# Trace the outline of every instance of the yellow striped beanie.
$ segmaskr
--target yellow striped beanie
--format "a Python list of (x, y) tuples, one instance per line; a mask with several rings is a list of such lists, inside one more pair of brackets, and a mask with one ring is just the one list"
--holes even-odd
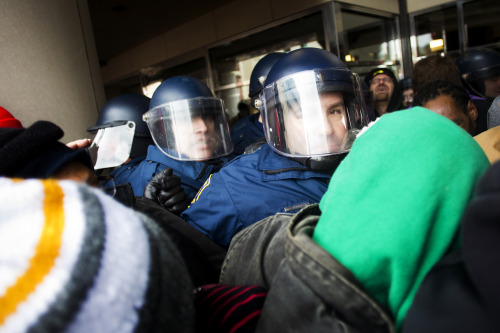
[(194, 325), (194, 313), (191, 282), (184, 261), (170, 239), (152, 220), (125, 207), (98, 190), (70, 181), (42, 180), (19, 180), (0, 177), (0, 332), (157, 332), (161, 331), (192, 332)]

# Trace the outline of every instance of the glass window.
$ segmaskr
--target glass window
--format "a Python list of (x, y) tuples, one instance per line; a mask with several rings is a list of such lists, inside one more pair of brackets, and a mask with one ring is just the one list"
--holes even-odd
[(500, 16), (500, 1), (496, 0), (483, 0), (479, 1), (474, 1), (463, 4), (464, 19), (467, 37), (468, 47), (487, 46), (496, 49), (500, 52), (500, 25), (497, 23)]
[(414, 17), (415, 25), (417, 53), (418, 58), (437, 53), (448, 53), (451, 51), (458, 51), (460, 46), (459, 45), (457, 21), (457, 13), (456, 6), (454, 6), (416, 16)]
[(342, 19), (343, 43), (342, 52), (342, 56), (348, 66), (362, 77), (375, 67), (384, 66), (390, 68), (398, 76), (402, 70), (400, 55), (400, 49), (399, 40), (396, 31), (395, 19), (345, 10), (341, 10)]
[(237, 105), (240, 101), (249, 102), (248, 96), (250, 75), (256, 63), (265, 55), (272, 52), (286, 52), (303, 47), (313, 47), (324, 48), (325, 40), (321, 12), (310, 15), (231, 42), (222, 46), (211, 48), (209, 54), (213, 71), (214, 89), (217, 96), (223, 99), (230, 119), (238, 115)]

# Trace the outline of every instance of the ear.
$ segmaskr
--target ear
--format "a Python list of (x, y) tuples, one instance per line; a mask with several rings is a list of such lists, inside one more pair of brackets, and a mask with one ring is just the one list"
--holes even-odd
[(476, 107), (473, 103), (472, 100), (469, 100), (467, 107), (467, 112), (470, 118), (475, 122), (477, 119), (478, 115), (478, 111)]

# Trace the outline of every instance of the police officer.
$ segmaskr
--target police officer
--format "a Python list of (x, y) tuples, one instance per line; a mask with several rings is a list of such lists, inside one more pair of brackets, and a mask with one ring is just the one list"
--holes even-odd
[(143, 119), (147, 124), (156, 145), (149, 146), (147, 156), (133, 173), (131, 183), (135, 196), (142, 196), (147, 183), (157, 174), (166, 168), (171, 168), (174, 175), (180, 177), (181, 185), (189, 199), (193, 198), (210, 174), (214, 172), (230, 159), (233, 148), (229, 134), (229, 129), (224, 111), (223, 101), (215, 97), (207, 86), (197, 79), (186, 76), (177, 76), (165, 80), (155, 91), (150, 102), (149, 111), (143, 115)]
[(457, 59), (456, 62), (466, 86), (466, 88), (476, 95), (487, 99), (491, 101), (496, 97), (500, 95), (500, 53), (494, 50), (486, 48), (469, 49)]
[(251, 154), (238, 156), (216, 173), (211, 175), (188, 208), (181, 215), (186, 221), (223, 247), (227, 247), (235, 234), (244, 228), (266, 217), (279, 212), (292, 213), (311, 203), (318, 202), (327, 189), (332, 173), (343, 158), (349, 151), (357, 131), (367, 124), (367, 116), (364, 106), (359, 78), (346, 67), (338, 57), (325, 50), (309, 48), (304, 48), (287, 53), (271, 68), (256, 106), (261, 109), (267, 144)]
[(456, 59), (456, 64), (461, 74), (464, 85), (468, 91), (474, 104), (477, 108), (479, 113), (478, 115), (476, 135), (481, 133), (487, 129), (487, 113), (494, 98), (500, 94), (500, 53), (494, 50), (486, 48), (477, 48), (468, 50)]
[[(237, 120), (230, 128), (231, 139), (234, 146), (234, 153), (240, 155), (244, 153), (246, 147), (264, 137), (263, 127), (262, 123), (261, 114), (258, 112)], [(259, 94), (264, 87), (263, 85), (269, 72), (272, 67), (285, 53), (278, 52), (274, 53), (269, 53), (259, 60), (252, 71), (250, 79), (249, 90), (249, 96), (251, 100), (251, 107), (255, 109), (255, 102), (258, 98)]]
[(130, 182), (130, 175), (145, 157), (147, 152), (147, 147), (153, 143), (149, 130), (146, 124), (142, 119), (142, 115), (148, 110), (150, 99), (144, 95), (134, 94), (124, 94), (111, 99), (101, 109), (95, 126), (87, 129), (88, 133), (97, 133), (90, 148), (91, 155), (94, 156), (94, 168), (101, 174), (107, 174), (114, 184), (118, 185)]

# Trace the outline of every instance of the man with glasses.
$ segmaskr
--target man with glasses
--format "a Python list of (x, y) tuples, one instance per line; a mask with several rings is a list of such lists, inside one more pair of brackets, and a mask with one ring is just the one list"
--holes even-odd
[(373, 108), (375, 112), (375, 117), (378, 118), (384, 114), (402, 109), (401, 100), (401, 96), (402, 96), (399, 84), (394, 74), (390, 69), (384, 68), (375, 68), (368, 73), (365, 78), (365, 82), (369, 87), (372, 97)]

